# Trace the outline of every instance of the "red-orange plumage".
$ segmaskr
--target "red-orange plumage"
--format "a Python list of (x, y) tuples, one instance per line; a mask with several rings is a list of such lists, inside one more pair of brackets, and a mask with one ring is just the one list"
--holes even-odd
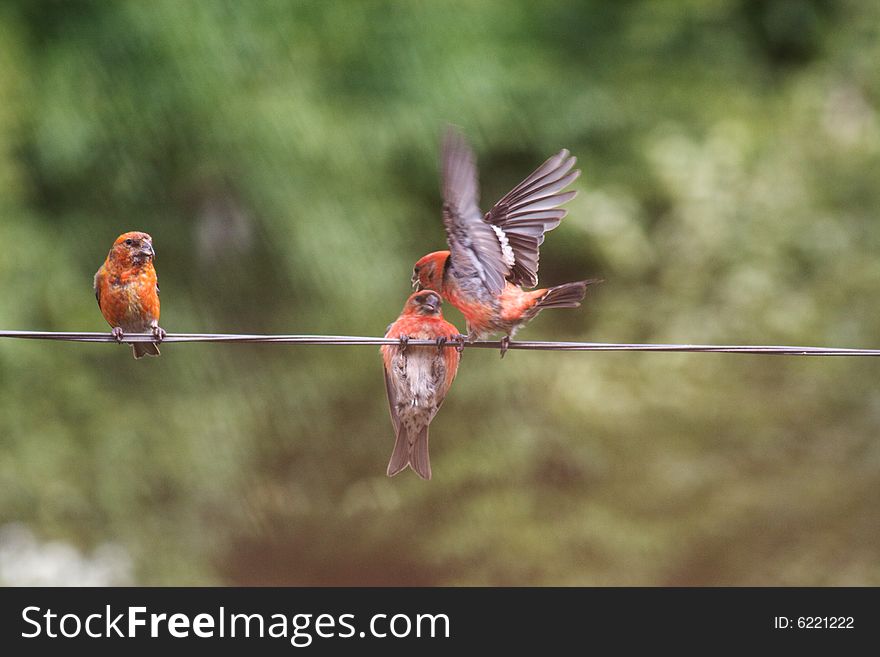
[(580, 281), (549, 288), (526, 290), (508, 280), (499, 295), (488, 295), (482, 290), (469, 288), (468, 283), (448, 274), (449, 251), (438, 251), (425, 256), (416, 263), (413, 281), (418, 287), (436, 290), (466, 317), (470, 339), (479, 339), (497, 332), (512, 337), (516, 331), (532, 319), (544, 308), (557, 307), (574, 307), (579, 305), (587, 286), (595, 281)]
[(409, 465), (422, 478), (431, 479), (431, 471), (428, 453), (428, 427), (443, 401), (455, 378), (461, 355), (457, 349), (442, 346), (444, 340), (454, 340), (460, 337), (456, 327), (443, 319), (440, 309), (442, 302), (440, 295), (432, 290), (422, 290), (411, 295), (398, 319), (389, 328), (385, 337), (398, 338), (440, 340), (437, 347), (390, 345), (381, 346), (390, 411), (395, 434), (395, 446), (386, 472), (391, 477)]
[(100, 310), (112, 328), (115, 336), (120, 339), (126, 332), (137, 333), (152, 332), (156, 338), (156, 343), (132, 343), (132, 350), (136, 359), (146, 355), (159, 356), (158, 345), (165, 333), (159, 326), (160, 306), (157, 276), (153, 263), (155, 254), (151, 236), (146, 233), (134, 231), (122, 234), (114, 242), (105, 261), (96, 273), (94, 279), (94, 289)]
[[(435, 340), (441, 337), (452, 339), (460, 335), (459, 330), (440, 315), (431, 317), (419, 315), (417, 311), (412, 309), (408, 306), (397, 320), (392, 324), (385, 336), (389, 338), (398, 338), (406, 336), (412, 339), (424, 339)], [(442, 395), (445, 396), (452, 384), (457, 372), (457, 368), (460, 361), (460, 354), (456, 349), (443, 348), (440, 354), (445, 361), (446, 373)], [(387, 366), (393, 353), (400, 347), (388, 345), (382, 347), (383, 360)], [(432, 349), (429, 347), (411, 347), (411, 349)]]

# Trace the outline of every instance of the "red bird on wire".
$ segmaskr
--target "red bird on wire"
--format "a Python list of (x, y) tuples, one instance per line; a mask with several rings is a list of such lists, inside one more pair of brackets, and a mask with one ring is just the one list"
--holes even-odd
[(143, 333), (149, 329), (155, 338), (155, 343), (141, 342), (131, 344), (134, 358), (139, 359), (145, 355), (160, 356), (158, 345), (165, 336), (165, 330), (159, 327), (160, 306), (157, 276), (153, 263), (155, 255), (151, 236), (142, 232), (126, 232), (116, 239), (105, 261), (94, 276), (94, 289), (100, 310), (112, 329), (113, 335), (120, 343), (126, 332)]
[(525, 290), (536, 286), (539, 252), (545, 233), (559, 225), (566, 211), (557, 207), (575, 197), (576, 191), (562, 192), (581, 172), (572, 169), (577, 159), (564, 149), (545, 162), (483, 215), (478, 207), (478, 181), (474, 154), (460, 134), (451, 128), (444, 139), (442, 152), (443, 196), (443, 215), (449, 250), (430, 253), (415, 263), (412, 277), (414, 289), (434, 289), (463, 313), (467, 321), (469, 341), (473, 341), (495, 333), (503, 333), (501, 355), (505, 354), (510, 340), (518, 330), (545, 308), (571, 308), (579, 306), (586, 293), (587, 286), (599, 280), (577, 281), (549, 288)]
[[(421, 478), (428, 480), (432, 476), (428, 447), (428, 427), (439, 409), (456, 375), (460, 359), (460, 347), (454, 348), (444, 346), (449, 340), (463, 340), (455, 326), (443, 319), (441, 311), (442, 300), (439, 294), (430, 289), (412, 293), (408, 299), (398, 319), (389, 327), (385, 337), (400, 339), (400, 345), (383, 345), (381, 349), (384, 365), (386, 389), (395, 436), (395, 445), (387, 469), (387, 476), (394, 476), (409, 465)], [(410, 339), (434, 339), (438, 346), (406, 346)]]

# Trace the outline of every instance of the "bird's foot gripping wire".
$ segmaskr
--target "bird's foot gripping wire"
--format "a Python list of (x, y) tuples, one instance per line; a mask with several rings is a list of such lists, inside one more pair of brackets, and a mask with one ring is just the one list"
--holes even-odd
[(153, 325), (151, 331), (156, 343), (161, 343), (165, 338), (167, 334), (165, 330), (157, 325)]
[(118, 326), (112, 328), (111, 333), (118, 343), (122, 343), (124, 336), (124, 332), (122, 328)]
[(510, 342), (510, 336), (506, 335), (501, 338), (500, 343), (501, 341), (500, 357), (503, 359), (505, 355), (509, 348)]
[(400, 335), (399, 338), (399, 348), (401, 353), (405, 353), (408, 347), (409, 339), (409, 335)]
[(445, 336), (441, 336), (436, 338), (435, 343), (439, 351), (441, 354), (448, 341), (448, 338)]
[(451, 337), (451, 342), (455, 343), (455, 347), (456, 351), (460, 353), (463, 352), (466, 343), (470, 341), (468, 336), (461, 334), (456, 334)]

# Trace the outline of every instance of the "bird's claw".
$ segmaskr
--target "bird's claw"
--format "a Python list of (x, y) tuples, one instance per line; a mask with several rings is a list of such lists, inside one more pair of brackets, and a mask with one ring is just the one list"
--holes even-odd
[(167, 333), (164, 329), (157, 325), (152, 327), (152, 334), (154, 338), (156, 343), (161, 343), (166, 337)]
[(461, 334), (456, 334), (451, 338), (455, 345), (456, 352), (463, 353), (466, 343), (470, 341), (468, 336)]
[(399, 347), (402, 353), (407, 350), (409, 341), (409, 335), (400, 335), (399, 338)]
[(122, 328), (118, 326), (112, 328), (111, 333), (118, 343), (122, 343), (124, 336), (124, 332)]
[(441, 336), (436, 338), (435, 343), (439, 351), (442, 353), (443, 349), (448, 342), (448, 338), (445, 336)]
[(503, 359), (505, 355), (509, 348), (510, 342), (510, 337), (506, 335), (501, 338), (500, 343), (501, 343), (500, 356)]

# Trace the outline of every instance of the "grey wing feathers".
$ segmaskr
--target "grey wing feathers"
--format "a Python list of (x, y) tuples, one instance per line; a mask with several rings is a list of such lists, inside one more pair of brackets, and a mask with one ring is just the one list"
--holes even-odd
[(455, 129), (449, 129), (443, 142), (442, 157), (443, 183), (443, 216), (451, 254), (452, 264), (463, 276), (477, 276), (491, 293), (498, 294), (504, 289), (510, 265), (505, 260), (500, 241), (493, 227), (484, 220), (478, 206), (477, 174), (474, 155), (462, 136)]
[(399, 426), (400, 422), (397, 409), (398, 408), (396, 395), (387, 370), (383, 367), (386, 391), (388, 399), (389, 409), (393, 427), (396, 435), (399, 430)]
[(514, 254), (514, 262), (508, 277), (512, 283), (526, 287), (536, 287), (540, 245), (544, 242), (545, 233), (558, 226), (567, 211), (558, 206), (574, 198), (576, 191), (561, 192), (580, 175), (580, 170), (572, 170), (577, 159), (564, 149), (545, 162), (494, 205), (485, 216), (485, 221), (502, 230)]

